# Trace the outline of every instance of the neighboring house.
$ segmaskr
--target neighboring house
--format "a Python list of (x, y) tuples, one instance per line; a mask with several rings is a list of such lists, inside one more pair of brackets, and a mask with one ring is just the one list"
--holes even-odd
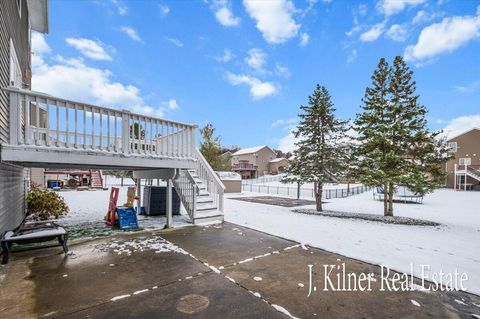
[(474, 128), (447, 140), (447, 141), (450, 152), (456, 157), (445, 164), (446, 177), (446, 186), (450, 188), (461, 189), (471, 189), (480, 190), (480, 128)]
[(258, 178), (256, 177), (262, 176), (269, 173), (269, 165), (272, 160), (276, 158), (276, 153), (272, 149), (264, 145), (260, 146), (242, 149), (232, 154), (232, 171), (237, 172), (241, 175), (243, 179)]
[(275, 175), (283, 172), (288, 165), (288, 159), (284, 158), (275, 158), (269, 162), (269, 173)]
[[(0, 5), (0, 144), (6, 144), (11, 140), (10, 129), (11, 121), (9, 93), (3, 89), (10, 86), (28, 90), (31, 86), (31, 59), (30, 54), (31, 50), (30, 35), (31, 30), (47, 34), (48, 29), (47, 0), (1, 0)], [(23, 220), (25, 209), (25, 195), (28, 185), (28, 170), (24, 166), (3, 162), (3, 147), (0, 154), (0, 233), (7, 229), (15, 228)]]

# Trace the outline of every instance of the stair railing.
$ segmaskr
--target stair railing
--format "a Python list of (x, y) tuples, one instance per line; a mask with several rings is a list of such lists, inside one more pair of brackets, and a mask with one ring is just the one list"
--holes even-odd
[(207, 189), (211, 196), (215, 206), (220, 212), (224, 213), (224, 193), (225, 187), (218, 176), (215, 172), (198, 149), (195, 149), (194, 156), (197, 160), (195, 169), (198, 176), (202, 181), (202, 182), (206, 183)]
[(181, 200), (189, 216), (193, 222), (196, 216), (197, 201), (197, 197), (199, 194), (199, 188), (191, 174), (188, 170), (182, 170), (184, 169), (180, 170), (179, 169), (179, 173), (174, 181), (173, 181), (175, 189)]

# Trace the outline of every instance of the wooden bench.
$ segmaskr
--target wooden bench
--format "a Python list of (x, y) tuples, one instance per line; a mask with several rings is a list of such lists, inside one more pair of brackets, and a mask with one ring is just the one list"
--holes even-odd
[[(38, 249), (62, 246), (65, 254), (68, 253), (68, 247), (67, 245), (68, 235), (65, 229), (52, 222), (48, 222), (46, 223), (36, 223), (26, 224), (13, 231), (9, 231), (5, 232), (0, 241), (3, 255), (2, 264), (7, 264), (11, 253), (24, 251)], [(44, 242), (53, 240), (58, 240), (58, 243), (47, 245), (32, 246), (24, 248), (12, 250), (12, 244), (23, 245)]]

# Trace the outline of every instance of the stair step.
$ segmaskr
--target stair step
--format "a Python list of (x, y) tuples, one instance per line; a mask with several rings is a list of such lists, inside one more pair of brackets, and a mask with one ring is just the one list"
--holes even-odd
[(198, 224), (216, 222), (223, 222), (224, 220), (224, 216), (222, 212), (215, 210), (210, 210), (212, 211), (204, 212), (198, 212), (193, 220), (193, 224)]
[(202, 203), (213, 203), (213, 199), (211, 197), (207, 196), (201, 196), (197, 197), (197, 204)]
[(217, 209), (216, 205), (213, 204), (213, 200), (211, 203), (198, 203), (197, 201), (197, 212), (202, 212), (211, 210), (215, 210)]

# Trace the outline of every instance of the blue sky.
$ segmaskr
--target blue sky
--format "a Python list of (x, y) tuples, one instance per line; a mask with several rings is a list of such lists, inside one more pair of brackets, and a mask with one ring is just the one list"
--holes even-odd
[(480, 123), (480, 1), (429, 1), (425, 0), (331, 1), (298, 0), (258, 1), (199, 0), (195, 1), (73, 1), (49, 0), (50, 33), (44, 36), (37, 34), (32, 35), (33, 59), (33, 89), (72, 99), (135, 111), (201, 125), (212, 122), (225, 145), (235, 144), (245, 147), (264, 144), (289, 150), (294, 142), (290, 132), (300, 105), (306, 102), (316, 83), (324, 85), (330, 90), (339, 118), (353, 118), (360, 110), (361, 99), (379, 58), (384, 57), (391, 61), (396, 54), (404, 56), (414, 71), (421, 102), (429, 109), (429, 124), (432, 129), (446, 128), (451, 135)]

